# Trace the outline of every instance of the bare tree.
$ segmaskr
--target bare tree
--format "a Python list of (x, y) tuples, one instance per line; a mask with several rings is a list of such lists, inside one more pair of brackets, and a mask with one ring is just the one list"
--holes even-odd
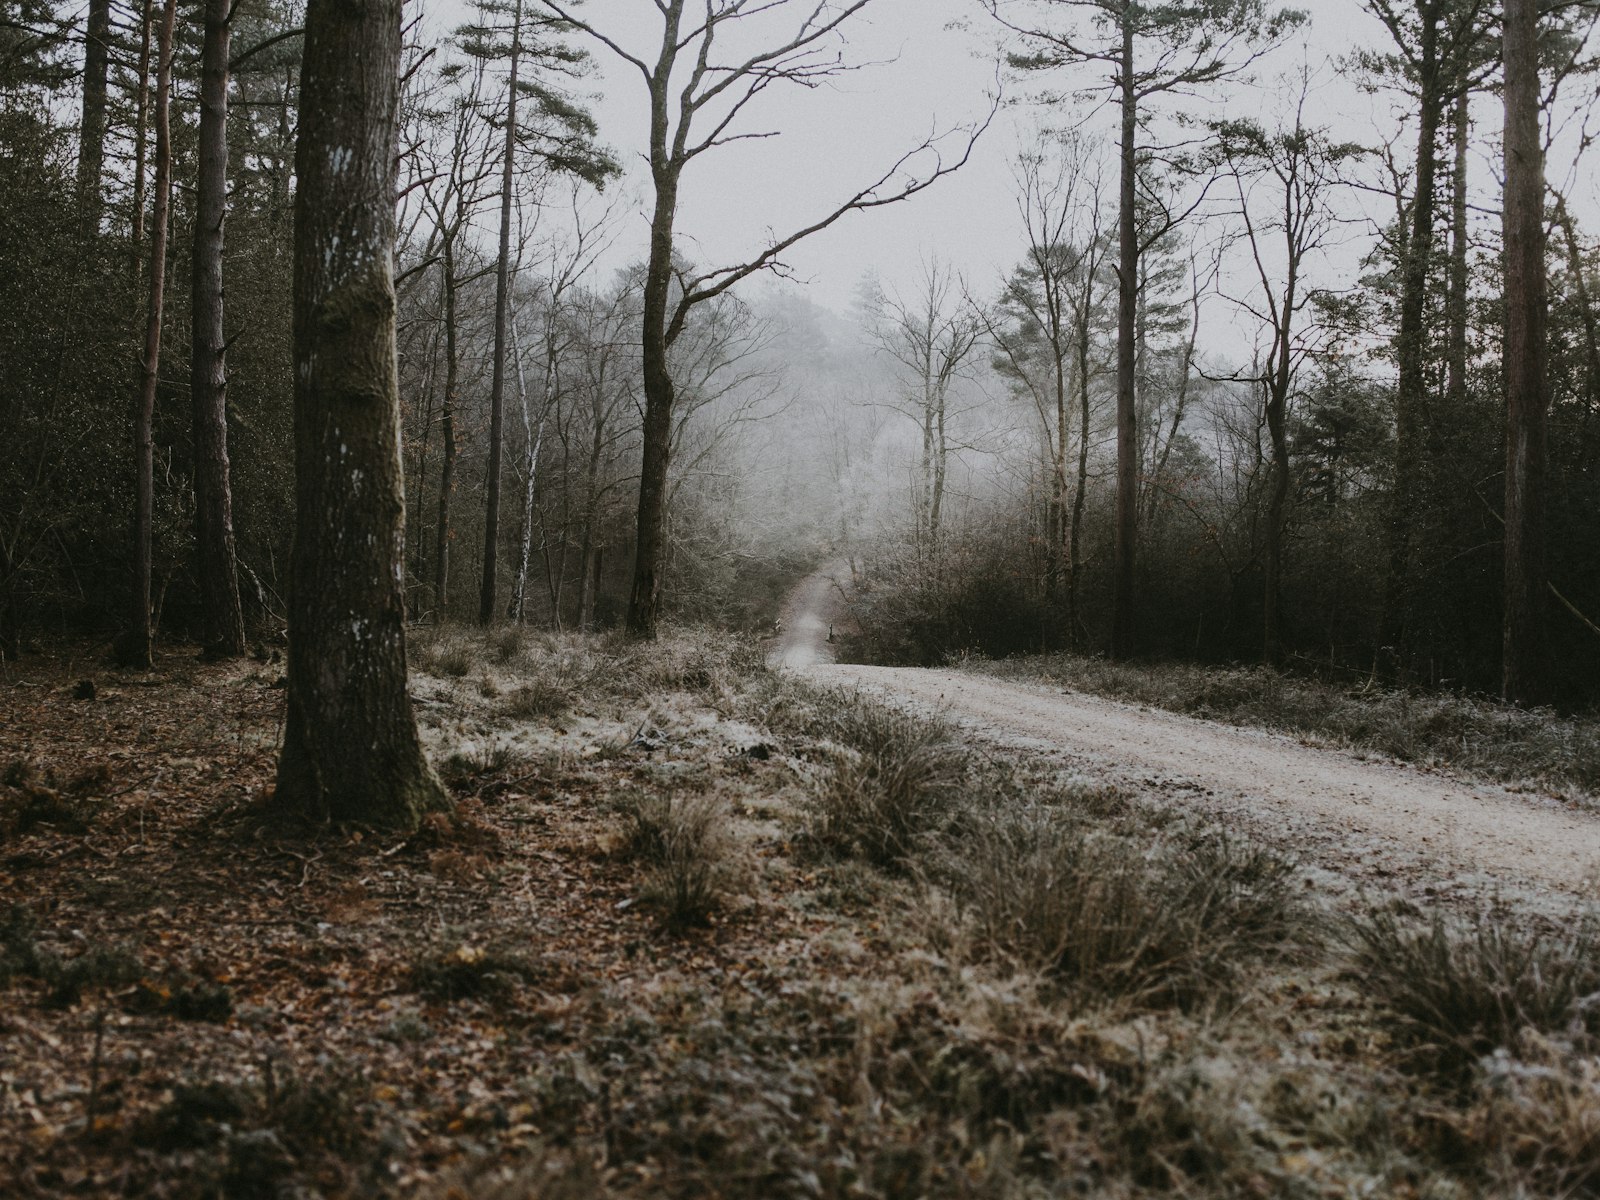
[(203, 645), (207, 657), (222, 658), (240, 655), (244, 649), (244, 628), (238, 583), (227, 438), (227, 378), (224, 321), (223, 259), (227, 202), (227, 137), (231, 0), (205, 0), (195, 214), (191, 263), (191, 411), (195, 461), (196, 541), (204, 624)]
[[(1271, 6), (1264, 0), (1217, 0), (1204, 4), (1160, 0), (982, 0), (991, 15), (1023, 40), (1024, 51), (1012, 56), (1013, 65), (1028, 70), (1088, 65), (1108, 71), (1104, 87), (1120, 110), (1119, 250), (1118, 254), (1117, 481), (1114, 555), (1112, 655), (1121, 660), (1136, 651), (1135, 570), (1139, 452), (1136, 385), (1136, 337), (1142, 252), (1168, 233), (1172, 218), (1153, 229), (1140, 230), (1138, 217), (1140, 165), (1149, 148), (1139, 143), (1149, 101), (1164, 94), (1193, 92), (1237, 75), (1304, 18), (1299, 11)], [(1066, 13), (1066, 24), (1054, 27), (1035, 15), (1040, 10)]]
[[(654, 195), (643, 301), (644, 448), (640, 484), (635, 568), (627, 624), (634, 635), (653, 639), (658, 628), (675, 389), (668, 356), (694, 308), (761, 271), (784, 271), (783, 254), (799, 242), (853, 212), (903, 202), (964, 165), (987, 120), (964, 132), (952, 162), (940, 155), (941, 138), (931, 137), (900, 157), (887, 171), (811, 223), (771, 242), (740, 263), (704, 269), (688, 269), (677, 255), (676, 234), (680, 190), (685, 170), (700, 156), (736, 141), (773, 135), (741, 130), (741, 119), (751, 102), (776, 84), (815, 87), (844, 71), (842, 30), (872, 0), (853, 0), (835, 5), (822, 0), (707, 0), (703, 7), (684, 0), (635, 0), (634, 7), (660, 26), (655, 50), (642, 56), (625, 48), (626, 37), (579, 17), (571, 0), (536, 0), (544, 9), (570, 23), (638, 72), (645, 86), (650, 116), (650, 166)], [(796, 18), (779, 33), (770, 29), (793, 13)], [(721, 45), (730, 42), (731, 59), (720, 58)]]
[(1251, 121), (1229, 121), (1213, 126), (1216, 161), (1227, 173), (1235, 192), (1234, 216), (1240, 224), (1254, 285), (1249, 293), (1231, 298), (1263, 327), (1266, 351), (1253, 381), (1259, 388), (1272, 455), (1264, 540), (1263, 659), (1277, 663), (1282, 654), (1281, 589), (1285, 511), (1291, 485), (1287, 411), (1300, 366), (1324, 345), (1327, 330), (1304, 320), (1324, 291), (1308, 284), (1308, 267), (1332, 242), (1340, 223), (1331, 203), (1343, 166), (1363, 153), (1357, 145), (1332, 141), (1325, 130), (1309, 127), (1304, 118), (1311, 95), (1310, 76), (1300, 76), (1298, 102), (1291, 116), (1271, 130)]
[(171, 184), (170, 97), (176, 0), (165, 0), (158, 38), (154, 117), (156, 135), (154, 196), (144, 340), (139, 393), (134, 407), (133, 439), (135, 478), (135, 510), (132, 535), (133, 563), (129, 625), (117, 644), (116, 657), (123, 666), (148, 669), (152, 661), (151, 581), (154, 495), (153, 459), (154, 413), (159, 374)]
[[(1028, 244), (1026, 260), (1007, 281), (999, 305), (1004, 324), (989, 318), (986, 331), (999, 352), (1002, 370), (1027, 393), (1037, 415), (1049, 465), (1051, 493), (1046, 523), (1047, 540), (1046, 584), (1049, 594), (1064, 593), (1066, 637), (1076, 643), (1080, 633), (1078, 606), (1082, 558), (1081, 531), (1087, 483), (1092, 389), (1103, 367), (1093, 333), (1102, 309), (1107, 247), (1103, 219), (1101, 159), (1083, 138), (1066, 138), (1053, 162), (1044, 143), (1019, 155), (1016, 166), (1017, 202)], [(1073, 444), (1077, 448), (1075, 470), (1071, 461)]]
[(291, 575), (287, 713), (275, 798), (278, 807), (319, 820), (354, 821), (409, 830), (446, 797), (423, 754), (407, 690), (403, 589), (404, 549), (393, 272), (401, 0), (375, 0), (360, 6), (311, 0), (307, 12), (296, 170), (294, 312), (295, 416), (297, 516)]
[(924, 263), (922, 280), (911, 298), (880, 291), (873, 299), (875, 321), (872, 333), (879, 346), (898, 365), (904, 392), (889, 405), (915, 421), (921, 439), (914, 490), (917, 559), (926, 567), (936, 562), (952, 438), (950, 401), (952, 387), (979, 348), (983, 321), (961, 293), (949, 265), (934, 260)]

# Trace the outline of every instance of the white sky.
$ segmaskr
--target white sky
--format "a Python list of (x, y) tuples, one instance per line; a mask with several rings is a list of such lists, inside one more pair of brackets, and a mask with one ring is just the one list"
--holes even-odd
[[(778, 130), (782, 136), (717, 149), (691, 164), (685, 176), (678, 226), (680, 251), (700, 263), (738, 262), (759, 248), (769, 230), (784, 234), (827, 211), (933, 131), (976, 121), (988, 108), (1000, 31), (974, 0), (876, 0), (848, 25), (850, 59), (880, 63), (816, 89), (774, 88), (742, 118), (744, 131)], [(1065, 124), (1079, 114), (1029, 103), (1026, 95), (1045, 80), (1007, 81), (1008, 104), (965, 169), (904, 204), (851, 215), (793, 250), (787, 258), (815, 303), (846, 311), (864, 273), (873, 269), (890, 285), (911, 286), (931, 254), (951, 262), (977, 294), (988, 294), (1022, 252), (1009, 160), (1039, 123)], [(1284, 94), (1275, 79), (1309, 61), (1324, 78), (1311, 110), (1313, 123), (1326, 123), (1342, 138), (1372, 144), (1394, 135), (1396, 97), (1365, 94), (1336, 64), (1355, 46), (1386, 47), (1388, 36), (1357, 0), (1298, 0), (1313, 18), (1304, 34), (1255, 67), (1255, 85), (1231, 88), (1226, 111), (1272, 120)], [(629, 172), (614, 266), (644, 257), (648, 198), (646, 93), (638, 71), (598, 46), (601, 134), (621, 155)], [(589, 0), (584, 15), (643, 55), (659, 32), (659, 17), (651, 0)], [(1487, 97), (1476, 106), (1477, 177), (1493, 205), (1489, 154), (1498, 135), (1498, 117)], [(1326, 268), (1352, 282), (1364, 238)], [(1094, 82), (1092, 70), (1048, 80), (1062, 91)], [(1550, 165), (1553, 180), (1566, 180), (1569, 166), (1557, 154)], [(1103, 129), (1115, 114), (1103, 110), (1093, 119)], [(1242, 343), (1218, 329), (1225, 345)], [(1231, 318), (1218, 310), (1219, 326)]]

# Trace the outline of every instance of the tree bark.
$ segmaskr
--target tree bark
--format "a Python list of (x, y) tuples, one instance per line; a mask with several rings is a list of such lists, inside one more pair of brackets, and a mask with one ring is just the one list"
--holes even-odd
[(1119, 216), (1119, 288), (1117, 358), (1117, 465), (1113, 571), (1113, 600), (1111, 654), (1114, 660), (1126, 660), (1136, 652), (1136, 561), (1138, 445), (1136, 409), (1135, 358), (1139, 253), (1135, 216), (1137, 158), (1137, 98), (1134, 75), (1134, 28), (1132, 12), (1125, 10), (1122, 15), (1123, 46), (1119, 80), (1121, 117)]
[(401, 829), (415, 829), (424, 813), (447, 803), (444, 791), (423, 755), (407, 690), (403, 580), (404, 530), (393, 274), (401, 0), (371, 0), (361, 5), (311, 0), (307, 8), (300, 122), (296, 158), (294, 327), (297, 517), (291, 576), (287, 715), (275, 797), (278, 808), (316, 820), (349, 821)]
[(495, 619), (501, 464), (503, 447), (505, 369), (508, 341), (508, 320), (511, 287), (510, 252), (521, 26), (521, 2), (517, 2), (513, 27), (502, 177), (501, 210), (491, 400), (482, 581), (480, 591), (479, 624), (488, 625)]
[(111, 8), (111, 0), (90, 0), (86, 26), (82, 108), (76, 181), (76, 190), (82, 229), (90, 235), (98, 230), (102, 206), (102, 178), (106, 136)]
[(1504, 26), (1505, 116), (1505, 186), (1504, 209), (1505, 277), (1506, 450), (1503, 659), (1502, 688), (1506, 700), (1527, 705), (1547, 699), (1548, 669), (1545, 642), (1545, 544), (1544, 521), (1546, 433), (1549, 396), (1546, 375), (1547, 289), (1545, 251), (1543, 146), (1541, 141), (1537, 0), (1506, 0)]
[(154, 194), (145, 331), (140, 384), (133, 417), (133, 440), (135, 479), (135, 509), (132, 534), (133, 554), (129, 623), (115, 650), (118, 662), (125, 667), (148, 670), (152, 664), (151, 589), (153, 522), (153, 422), (158, 384), (171, 187), (170, 102), (173, 39), (176, 0), (165, 0), (158, 42), (154, 119), (156, 136)]
[(191, 396), (195, 470), (197, 552), (204, 623), (203, 646), (207, 658), (220, 659), (243, 654), (245, 639), (238, 581), (227, 442), (223, 264), (227, 193), (227, 121), (231, 0), (205, 0), (196, 199), (192, 260), (192, 333)]

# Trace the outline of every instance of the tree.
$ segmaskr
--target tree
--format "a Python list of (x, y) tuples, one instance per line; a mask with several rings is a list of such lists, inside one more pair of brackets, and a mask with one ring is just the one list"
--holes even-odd
[(1217, 159), (1232, 181), (1237, 202), (1233, 212), (1241, 224), (1255, 285), (1250, 296), (1234, 300), (1262, 325), (1266, 341), (1263, 366), (1256, 378), (1271, 446), (1271, 473), (1265, 530), (1262, 653), (1265, 662), (1276, 663), (1282, 655), (1281, 615), (1285, 510), (1291, 488), (1288, 406), (1301, 364), (1320, 349), (1326, 330), (1306, 329), (1302, 318), (1322, 294), (1305, 279), (1313, 258), (1327, 248), (1339, 222), (1329, 202), (1343, 166), (1363, 152), (1356, 145), (1334, 142), (1326, 131), (1306, 126), (1305, 109), (1310, 96), (1309, 77), (1303, 76), (1293, 118), (1269, 130), (1251, 121), (1228, 121), (1213, 126)]
[[(751, 102), (775, 84), (817, 86), (842, 72), (842, 29), (872, 1), (852, 0), (838, 5), (794, 0), (706, 0), (702, 17), (687, 0), (635, 0), (636, 9), (660, 19), (655, 51), (636, 55), (615, 35), (579, 17), (571, 0), (535, 0), (543, 8), (589, 36), (640, 74), (648, 100), (651, 179), (654, 193), (643, 297), (642, 380), (645, 402), (635, 561), (627, 624), (633, 635), (653, 639), (658, 627), (663, 576), (669, 469), (675, 390), (669, 356), (693, 309), (759, 272), (784, 270), (782, 256), (792, 247), (850, 213), (905, 201), (965, 164), (987, 121), (968, 131), (954, 162), (939, 155), (940, 137), (931, 137), (899, 158), (884, 174), (808, 225), (778, 237), (741, 263), (704, 269), (687, 268), (677, 254), (678, 203), (684, 172), (700, 156), (736, 141), (769, 135), (740, 131), (740, 119)], [(731, 59), (721, 60), (715, 52), (728, 40), (740, 46)], [(780, 33), (769, 27), (797, 11), (801, 15)], [(925, 155), (934, 161), (920, 174), (911, 173)]]
[(1424, 431), (1423, 418), (1427, 400), (1427, 308), (1434, 250), (1439, 136), (1448, 103), (1468, 90), (1473, 71), (1482, 59), (1488, 20), (1493, 16), (1488, 0), (1364, 0), (1386, 28), (1396, 47), (1391, 60), (1368, 55), (1370, 65), (1402, 78), (1413, 91), (1417, 108), (1417, 139), (1412, 198), (1404, 219), (1400, 244), (1400, 309), (1394, 343), (1397, 366), (1395, 463), (1389, 526), (1388, 569), (1380, 644), (1395, 665), (1401, 656), (1412, 585), (1413, 524), (1422, 499)]
[(1546, 433), (1549, 400), (1546, 339), (1547, 305), (1544, 151), (1540, 129), (1539, 0), (1506, 0), (1504, 26), (1505, 116), (1504, 259), (1506, 430), (1504, 588), (1502, 689), (1505, 699), (1522, 705), (1543, 699), (1548, 686), (1544, 644), (1546, 599), (1544, 520)]
[[(983, 0), (991, 15), (1022, 40), (1024, 50), (1011, 56), (1012, 65), (1028, 71), (1094, 64), (1110, 72), (1104, 84), (1120, 114), (1120, 167), (1118, 248), (1117, 479), (1113, 577), (1112, 656), (1123, 660), (1133, 654), (1137, 644), (1135, 572), (1139, 458), (1136, 383), (1136, 340), (1142, 251), (1169, 233), (1174, 218), (1140, 230), (1140, 166), (1150, 147), (1140, 145), (1140, 130), (1148, 124), (1147, 104), (1154, 97), (1215, 85), (1242, 72), (1268, 47), (1305, 19), (1301, 12), (1253, 0), (1069, 0)], [(1047, 11), (1066, 10), (1069, 18), (1064, 26), (1052, 26), (1030, 18), (1041, 5)]]
[(294, 318), (296, 488), (298, 505), (291, 573), (287, 715), (275, 797), (278, 808), (321, 820), (354, 821), (401, 829), (415, 829), (424, 813), (445, 803), (445, 792), (423, 755), (407, 689), (403, 580), (404, 545), (393, 271), (401, 0), (377, 0), (358, 6), (311, 0), (307, 10), (296, 164)]
[(918, 561), (925, 567), (936, 566), (950, 451), (950, 391), (978, 347), (983, 325), (980, 317), (958, 292), (951, 269), (935, 260), (924, 264), (920, 287), (912, 299), (880, 292), (872, 298), (876, 321), (872, 334), (880, 347), (897, 364), (905, 392), (891, 405), (918, 425), (921, 444), (914, 490)]
[(133, 414), (133, 459), (135, 479), (135, 509), (132, 534), (133, 560), (128, 624), (116, 647), (117, 662), (126, 667), (149, 669), (152, 659), (151, 585), (154, 496), (154, 413), (159, 374), (171, 184), (170, 97), (176, 0), (165, 0), (157, 45), (157, 69), (154, 116), (156, 134), (154, 196), (144, 340), (139, 388)]
[(224, 658), (244, 653), (244, 630), (238, 580), (227, 441), (227, 377), (224, 320), (223, 258), (227, 201), (227, 136), (231, 0), (205, 0), (192, 271), (191, 406), (195, 464), (196, 541), (203, 617), (203, 647), (207, 657)]
[[(562, 21), (526, 17), (522, 0), (512, 0), (511, 5), (484, 3), (484, 13), (510, 12), (509, 46), (498, 46), (487, 23), (465, 27), (461, 32), (466, 53), (480, 59), (504, 54), (510, 62), (504, 114), (501, 174), (499, 249), (496, 270), (496, 295), (485, 510), (483, 566), (480, 588), (479, 623), (488, 624), (495, 618), (499, 540), (500, 483), (503, 453), (505, 381), (509, 350), (513, 276), (511, 233), (518, 151), (532, 149), (540, 166), (577, 175), (600, 187), (620, 169), (610, 155), (592, 142), (598, 130), (590, 113), (545, 83), (518, 76), (527, 59), (547, 74), (582, 75), (589, 57), (554, 36), (565, 29)], [(524, 128), (518, 121), (519, 103), (525, 92), (543, 119)]]

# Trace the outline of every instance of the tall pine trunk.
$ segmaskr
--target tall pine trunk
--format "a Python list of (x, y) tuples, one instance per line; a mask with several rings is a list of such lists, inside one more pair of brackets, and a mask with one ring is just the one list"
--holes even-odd
[(1541, 141), (1537, 0), (1506, 0), (1504, 26), (1505, 112), (1505, 190), (1504, 205), (1506, 428), (1503, 666), (1502, 686), (1505, 699), (1523, 705), (1546, 699), (1548, 668), (1545, 643), (1545, 545), (1544, 520), (1546, 431), (1549, 396), (1546, 378), (1547, 289), (1545, 251), (1543, 146)]
[(158, 387), (171, 185), (170, 96), (176, 0), (165, 0), (158, 42), (154, 113), (156, 139), (154, 193), (144, 341), (139, 387), (132, 420), (135, 481), (135, 511), (132, 531), (133, 555), (128, 624), (115, 649), (118, 662), (125, 667), (148, 669), (152, 664), (151, 590), (154, 492), (153, 463), (153, 434), (155, 399)]
[(1134, 26), (1131, 11), (1122, 15), (1123, 40), (1120, 84), (1121, 126), (1119, 212), (1119, 291), (1117, 349), (1117, 463), (1113, 567), (1112, 658), (1122, 661), (1132, 656), (1136, 646), (1136, 543), (1139, 449), (1136, 412), (1136, 334), (1139, 252), (1135, 214), (1137, 173), (1137, 96), (1134, 80)]
[(227, 191), (227, 122), (231, 0), (205, 0), (198, 142), (197, 190), (192, 259), (192, 331), (191, 398), (195, 469), (197, 553), (203, 611), (205, 655), (215, 659), (243, 654), (245, 638), (238, 582), (227, 440), (223, 265)]
[(81, 225), (84, 231), (92, 234), (98, 230), (102, 205), (102, 180), (107, 122), (109, 47), (111, 24), (111, 0), (90, 0), (86, 24), (84, 69), (76, 188)]
[(1427, 387), (1425, 307), (1433, 247), (1437, 144), (1443, 103), (1439, 48), (1440, 19), (1436, 4), (1423, 9), (1419, 79), (1419, 120), (1414, 197), (1405, 247), (1397, 347), (1398, 373), (1395, 407), (1396, 434), (1394, 480), (1390, 501), (1387, 569), (1379, 647), (1393, 671), (1403, 667), (1408, 618), (1412, 607), (1414, 522), (1423, 498), (1423, 421)]
[(503, 451), (504, 398), (511, 282), (510, 253), (521, 27), (521, 2), (517, 2), (513, 27), (502, 177), (501, 214), (492, 377), (483, 562), (479, 612), (479, 624), (491, 624), (495, 615), (498, 555), (501, 468)]
[(423, 755), (407, 689), (403, 560), (405, 547), (393, 271), (402, 0), (370, 0), (360, 5), (310, 0), (307, 12), (296, 164), (294, 305), (295, 427), (297, 514), (291, 572), (287, 714), (275, 798), (280, 809), (321, 821), (349, 821), (400, 829), (415, 829), (424, 813), (447, 802), (444, 791)]

